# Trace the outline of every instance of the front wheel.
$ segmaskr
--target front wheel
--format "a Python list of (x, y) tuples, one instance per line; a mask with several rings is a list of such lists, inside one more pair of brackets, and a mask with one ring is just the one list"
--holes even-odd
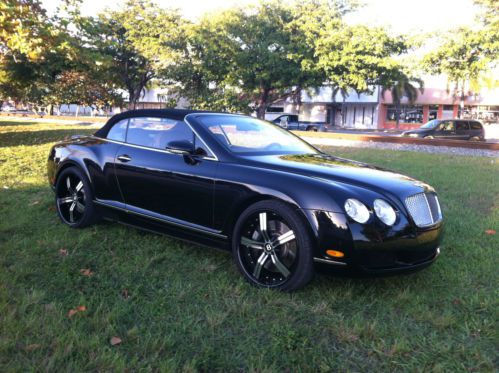
[(82, 171), (75, 167), (69, 167), (61, 172), (57, 179), (55, 189), (55, 200), (57, 213), (63, 223), (73, 228), (82, 228), (92, 224), (98, 220), (98, 215), (93, 202), (93, 196), (89, 181)]
[(239, 270), (252, 285), (265, 288), (273, 288), (284, 291), (293, 291), (306, 285), (312, 278), (314, 273), (313, 264), (313, 247), (311, 238), (302, 219), (295, 210), (283, 203), (276, 201), (261, 201), (251, 206), (242, 213), (235, 226), (232, 241), (233, 256)]

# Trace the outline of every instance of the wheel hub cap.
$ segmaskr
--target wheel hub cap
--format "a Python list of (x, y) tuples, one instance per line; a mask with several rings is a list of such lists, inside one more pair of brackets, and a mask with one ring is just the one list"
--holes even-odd
[(273, 248), (271, 244), (270, 243), (266, 243), (264, 247), (264, 249), (267, 253), (271, 253), (273, 250)]

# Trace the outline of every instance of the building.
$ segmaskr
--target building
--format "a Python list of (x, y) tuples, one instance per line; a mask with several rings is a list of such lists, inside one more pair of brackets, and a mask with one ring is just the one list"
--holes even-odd
[(297, 104), (290, 101), (284, 102), (284, 113), (300, 114), (300, 120), (314, 122), (323, 122), (337, 127), (352, 128), (374, 129), (378, 127), (379, 97), (380, 93), (378, 87), (375, 87), (372, 94), (362, 94), (352, 93), (345, 97), (338, 93), (333, 99), (333, 90), (329, 87), (322, 87), (313, 92), (302, 92), (301, 104)]
[[(382, 94), (380, 88), (376, 87), (371, 94), (358, 94), (353, 92), (344, 98), (338, 93), (333, 99), (332, 90), (328, 87), (323, 87), (313, 92), (302, 92), (302, 104), (296, 104), (290, 101), (283, 102), (283, 113), (298, 114), (303, 121), (324, 122), (336, 127), (360, 129), (396, 129), (396, 109), (389, 91)], [(461, 118), (480, 119), (484, 124), (499, 123), (499, 89), (482, 89), (480, 94), (467, 94), (462, 104), (459, 96), (447, 88), (447, 81), (442, 77), (426, 77), (424, 92), (418, 94), (417, 100), (410, 105), (405, 97), (401, 102), (399, 116), (399, 129), (410, 129), (418, 127), (432, 119)]]

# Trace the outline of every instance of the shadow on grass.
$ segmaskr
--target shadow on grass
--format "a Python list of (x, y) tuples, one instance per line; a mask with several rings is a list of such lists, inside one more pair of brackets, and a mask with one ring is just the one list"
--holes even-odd
[(86, 135), (94, 133), (95, 129), (74, 128), (76, 129), (53, 130), (31, 131), (24, 131), (0, 133), (0, 147), (9, 147), (22, 145), (26, 146), (35, 145), (40, 145), (60, 141), (70, 137), (72, 135), (82, 134)]
[(13, 121), (7, 120), (0, 120), (0, 127), (15, 126), (20, 126), (35, 125), (39, 125), (44, 123), (38, 121), (24, 120), (23, 121), (17, 120), (16, 121), (12, 120)]

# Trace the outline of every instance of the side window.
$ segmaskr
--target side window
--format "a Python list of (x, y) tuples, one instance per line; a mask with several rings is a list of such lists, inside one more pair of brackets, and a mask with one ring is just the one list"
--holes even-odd
[(439, 126), (439, 130), (444, 131), (450, 131), (448, 132), (454, 131), (454, 122), (450, 121), (443, 121)]
[(142, 117), (131, 118), (129, 123), (126, 141), (131, 144), (160, 149), (166, 149), (168, 143), (175, 141), (185, 140), (192, 143), (194, 140), (194, 135), (191, 129), (185, 122), (164, 118)]
[(468, 122), (466, 121), (456, 121), (456, 130), (459, 131), (464, 131), (469, 129)]
[(470, 123), (471, 129), (476, 130), (481, 130), (482, 128), (481, 124), (478, 122), (473, 121), (471, 122)]
[(117, 141), (124, 142), (126, 138), (126, 134), (128, 122), (128, 118), (120, 121), (113, 125), (113, 126), (108, 133), (107, 136), (108, 139)]

